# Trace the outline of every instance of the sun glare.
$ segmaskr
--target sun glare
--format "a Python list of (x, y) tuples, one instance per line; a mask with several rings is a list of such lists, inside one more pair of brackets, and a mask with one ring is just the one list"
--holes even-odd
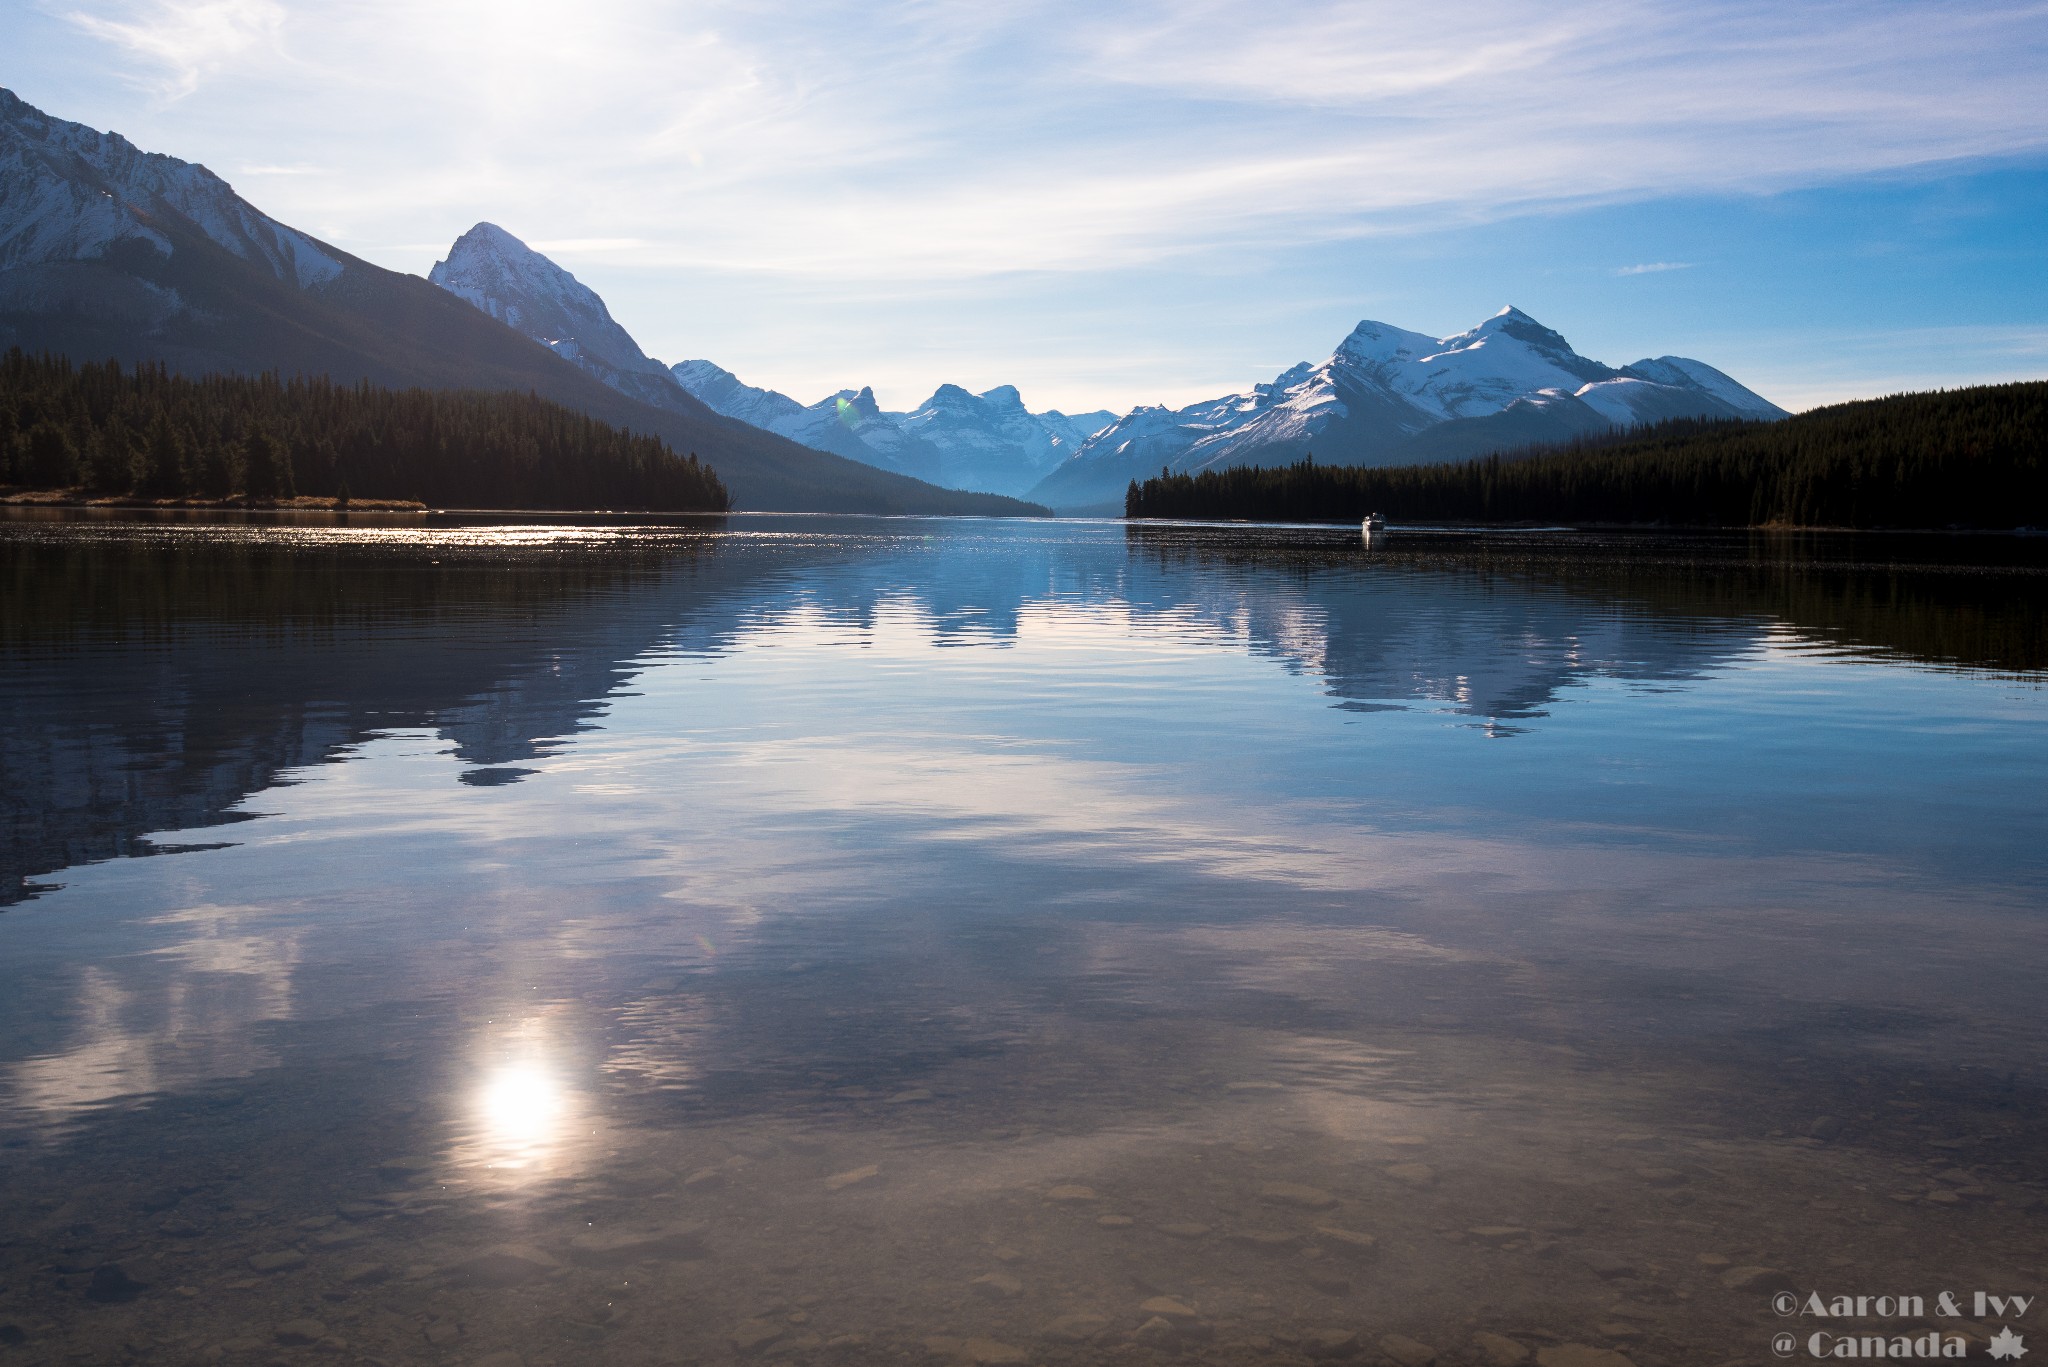
[(557, 1080), (539, 1064), (527, 1063), (505, 1067), (488, 1078), (481, 1090), (479, 1100), (485, 1138), (494, 1148), (523, 1151), (545, 1146), (558, 1134), (566, 1115), (566, 1098)]

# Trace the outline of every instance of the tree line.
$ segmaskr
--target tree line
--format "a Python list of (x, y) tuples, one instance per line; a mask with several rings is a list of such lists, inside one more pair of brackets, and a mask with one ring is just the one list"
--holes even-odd
[(118, 362), (75, 364), (61, 357), (31, 356), (16, 348), (0, 357), (0, 485), (74, 491), (81, 496), (274, 500), (300, 495), (416, 500), (433, 506), (725, 511), (730, 495), (714, 471), (691, 454), (679, 457), (658, 438), (615, 428), (529, 393), (403, 390), (301, 377), (212, 375), (189, 379), (147, 362), (125, 372)]
[(1401, 467), (1318, 466), (1311, 456), (1286, 467), (1252, 466), (1131, 481), (1125, 500), (1126, 517), (1351, 522), (1374, 512), (1409, 521), (1589, 523), (1713, 527), (1987, 528), (2048, 527), (2048, 382), (2025, 382), (1896, 396), (1830, 406), (1777, 422), (1689, 419), (1618, 431), (1610, 435), (1464, 461)]

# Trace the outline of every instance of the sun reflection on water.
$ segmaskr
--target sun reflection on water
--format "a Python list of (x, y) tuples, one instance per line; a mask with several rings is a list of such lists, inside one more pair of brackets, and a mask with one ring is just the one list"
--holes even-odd
[(454, 1156), (458, 1165), (513, 1182), (561, 1174), (577, 1166), (581, 1146), (576, 1141), (589, 1132), (582, 1106), (550, 1044), (550, 1021), (536, 1018), (514, 1026), (509, 1035), (491, 1041), (462, 1117), (463, 1136)]
[(548, 1146), (561, 1128), (567, 1109), (567, 1099), (557, 1079), (539, 1063), (523, 1063), (504, 1067), (487, 1077), (477, 1097), (486, 1142), (499, 1149), (524, 1153)]

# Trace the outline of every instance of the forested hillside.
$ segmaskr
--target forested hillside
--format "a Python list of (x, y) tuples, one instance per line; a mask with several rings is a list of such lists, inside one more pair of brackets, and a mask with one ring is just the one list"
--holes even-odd
[(1778, 422), (1678, 420), (1563, 446), (1502, 454), (1471, 461), (1391, 468), (1317, 465), (1312, 458), (1281, 468), (1251, 467), (1133, 481), (1125, 498), (1128, 517), (1348, 522), (1375, 511), (1408, 521), (1605, 523), (1728, 527), (1770, 525), (1903, 528), (2048, 526), (2048, 381), (1893, 396), (1818, 409)]
[(621, 430), (530, 394), (385, 388), (301, 378), (222, 376), (188, 379), (146, 362), (126, 371), (117, 363), (75, 365), (61, 358), (28, 356), (16, 348), (0, 358), (0, 484), (40, 489), (74, 489), (83, 497), (275, 499), (297, 495), (415, 500), (442, 507), (724, 511), (730, 499), (716, 473), (691, 455), (677, 456), (657, 437)]

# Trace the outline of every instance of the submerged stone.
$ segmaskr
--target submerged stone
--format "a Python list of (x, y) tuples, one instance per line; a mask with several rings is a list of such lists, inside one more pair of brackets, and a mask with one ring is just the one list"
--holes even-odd
[(560, 1267), (552, 1257), (538, 1249), (522, 1245), (505, 1245), (475, 1255), (446, 1269), (449, 1276), (459, 1281), (486, 1287), (517, 1287), (551, 1274)]
[(306, 1263), (305, 1255), (295, 1250), (276, 1250), (251, 1255), (246, 1264), (255, 1271), (268, 1274), (297, 1269)]
[(836, 1174), (825, 1179), (825, 1184), (828, 1190), (836, 1191), (871, 1181), (879, 1176), (879, 1165), (872, 1164)]
[(1630, 1358), (1617, 1351), (1573, 1343), (1541, 1348), (1537, 1354), (1537, 1367), (1636, 1367)]
[(701, 1238), (703, 1227), (698, 1224), (665, 1229), (597, 1229), (574, 1236), (569, 1243), (569, 1255), (573, 1261), (592, 1266), (615, 1266), (639, 1261), (662, 1260), (678, 1261), (700, 1259), (709, 1256)]
[(1731, 1290), (1769, 1293), (1797, 1290), (1797, 1283), (1786, 1273), (1777, 1269), (1752, 1265), (1732, 1268), (1722, 1274), (1720, 1280), (1722, 1286)]
[(1465, 1231), (1469, 1236), (1481, 1243), (1496, 1245), (1508, 1243), (1528, 1237), (1531, 1232), (1526, 1228), (1495, 1225), (1474, 1227)]
[(108, 1263), (97, 1267), (93, 1272), (85, 1293), (87, 1299), (101, 1303), (119, 1303), (134, 1300), (148, 1285), (132, 1278), (117, 1264)]
[(1060, 1316), (1045, 1327), (1044, 1336), (1061, 1342), (1076, 1343), (1090, 1340), (1105, 1330), (1110, 1322), (1106, 1317), (1094, 1314), (1078, 1313)]
[(314, 1343), (327, 1336), (327, 1328), (322, 1322), (308, 1318), (289, 1321), (278, 1326), (273, 1335), (276, 1342), (288, 1346), (302, 1346)]
[(1331, 1359), (1352, 1357), (1360, 1351), (1361, 1343), (1357, 1333), (1337, 1328), (1309, 1330), (1300, 1337), (1299, 1347), (1311, 1357)]
[(1312, 1231), (1328, 1252), (1356, 1258), (1373, 1254), (1376, 1250), (1377, 1240), (1372, 1234), (1331, 1226), (1318, 1226)]
[(753, 1356), (761, 1353), (786, 1335), (784, 1327), (770, 1321), (757, 1319), (745, 1322), (737, 1326), (728, 1336), (734, 1352), (742, 1356)]
[(1258, 1198), (1268, 1203), (1310, 1210), (1327, 1210), (1339, 1204), (1335, 1196), (1321, 1189), (1299, 1184), (1283, 1182), (1262, 1182), (1257, 1189)]
[(1400, 1367), (1427, 1367), (1438, 1359), (1437, 1350), (1429, 1345), (1405, 1335), (1389, 1334), (1380, 1339), (1378, 1345), (1382, 1353)]
[(1299, 1235), (1286, 1231), (1264, 1230), (1236, 1231), (1227, 1237), (1227, 1241), (1237, 1246), (1257, 1251), (1270, 1253), (1288, 1251), (1300, 1245), (1301, 1239)]
[(1007, 1272), (992, 1272), (973, 1278), (969, 1283), (970, 1289), (980, 1296), (990, 1299), (1010, 1299), (1021, 1295), (1024, 1289), (1022, 1281)]
[(1528, 1359), (1529, 1351), (1527, 1347), (1514, 1339), (1488, 1331), (1480, 1331), (1473, 1336), (1473, 1347), (1477, 1355), (1489, 1367), (1517, 1367)]

